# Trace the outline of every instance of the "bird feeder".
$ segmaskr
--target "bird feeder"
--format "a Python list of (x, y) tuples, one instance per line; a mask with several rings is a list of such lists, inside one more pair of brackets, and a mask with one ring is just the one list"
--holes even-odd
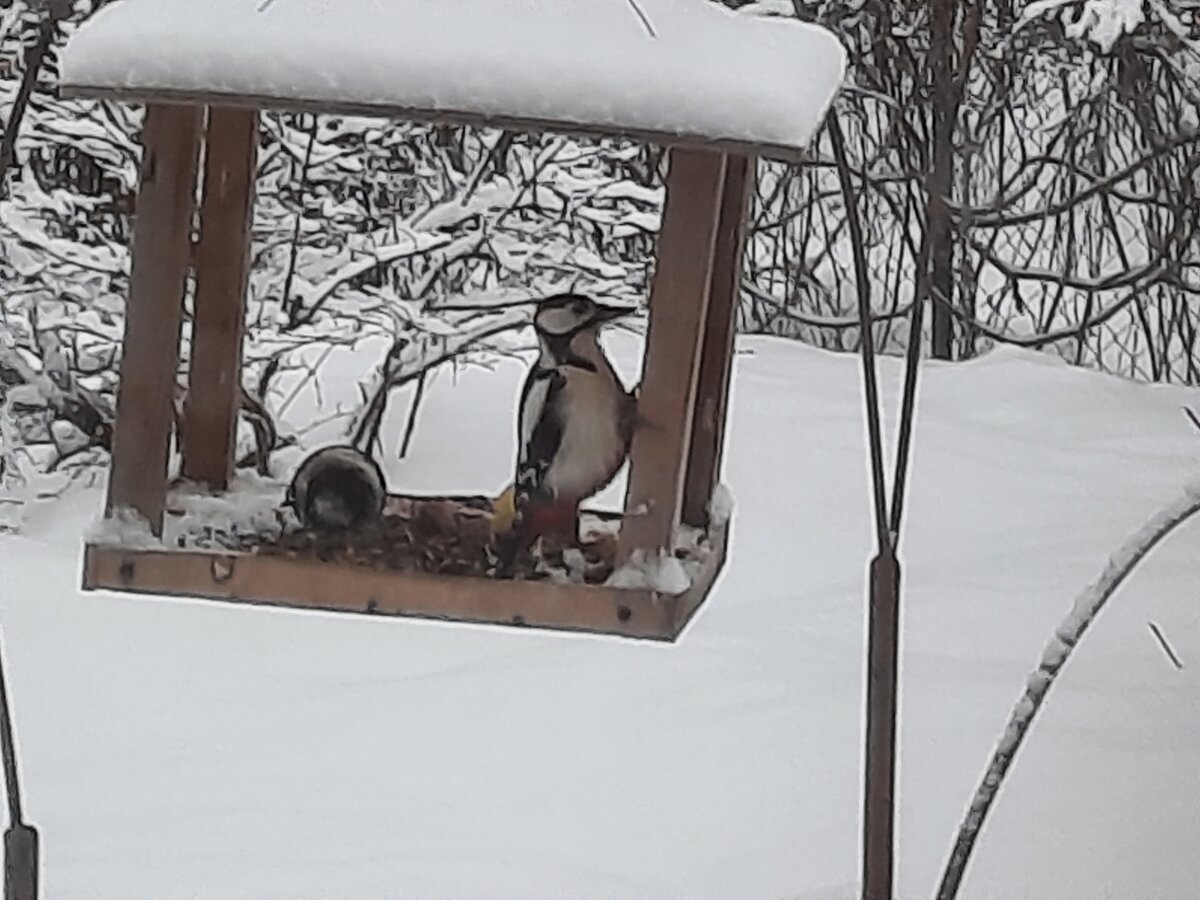
[(63, 54), (63, 95), (146, 105), (130, 279), (106, 516), (133, 509), (160, 535), (172, 505), (168, 471), (173, 402), (189, 271), (195, 276), (187, 398), (180, 437), (183, 477), (221, 491), (230, 484), (236, 430), (260, 110), (277, 109), (630, 139), (669, 149), (669, 174), (651, 291), (639, 409), (644, 423), (632, 443), (625, 510), (617, 540), (618, 565), (672, 556), (683, 525), (708, 549), (689, 573), (689, 586), (675, 593), (654, 584), (583, 584), (436, 575), (301, 558), (93, 540), (85, 547), (84, 588), (318, 609), (522, 625), (674, 640), (704, 600), (725, 561), (729, 524), (709, 514), (719, 484), (745, 227), (756, 159), (797, 160), (815, 132), (841, 81), (845, 59), (839, 43), (823, 29), (789, 20), (738, 15), (702, 0), (650, 0), (555, 4), (459, 0), (340, 0), (332, 5), (280, 0), (127, 0), (104, 8), (79, 28)]

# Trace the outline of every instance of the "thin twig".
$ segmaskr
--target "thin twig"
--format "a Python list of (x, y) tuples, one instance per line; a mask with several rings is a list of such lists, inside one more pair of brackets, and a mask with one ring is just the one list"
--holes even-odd
[(399, 458), (403, 459), (407, 457), (415, 430), (416, 418), (424, 396), (429, 373), (428, 369), (421, 372), (416, 384), (414, 394), (409, 410), (399, 453)]
[[(776, 307), (790, 320), (807, 327), (835, 330), (844, 330), (861, 327), (861, 319), (857, 313), (841, 317), (826, 317), (809, 315), (788, 307), (786, 301), (774, 296), (757, 285), (749, 278), (744, 278), (741, 283), (741, 289), (752, 296)], [(874, 323), (880, 323), (909, 316), (912, 309), (912, 304), (908, 304), (889, 311), (871, 313)]]
[(389, 393), (420, 377), (424, 373), (456, 358), (486, 340), (507, 331), (524, 327), (528, 322), (523, 318), (498, 317), (495, 321), (470, 334), (456, 335), (454, 341), (444, 341), (441, 346), (429, 353), (423, 352), (432, 349), (426, 343), (416, 348), (421, 357), (410, 364), (411, 368), (405, 370), (403, 364), (407, 361), (399, 357), (408, 349), (408, 345), (393, 347), (385, 361), (378, 383), (368, 401), (365, 410), (349, 430), (350, 441), (353, 446), (366, 448), (371, 446), (377, 435), (378, 421), (382, 416)]
[(652, 37), (657, 37), (657, 33), (652, 23), (643, 9), (642, 9), (638, 0), (627, 0), (628, 4), (634, 11), (639, 18), (648, 35)]
[(1194, 410), (1189, 407), (1183, 407), (1184, 411), (1195, 428), (1200, 432), (1200, 416)]
[(307, 374), (299, 379), (291, 391), (285, 398), (276, 413), (277, 418), (281, 420), (308, 382), (317, 380), (318, 370), (335, 349), (336, 345), (331, 342), (326, 345), (320, 357), (310, 366), (302, 366)]
[(1148, 621), (1148, 626), (1151, 632), (1157, 640), (1160, 646), (1170, 661), (1177, 670), (1182, 670), (1184, 666), (1181, 660), (1170, 645), (1165, 636), (1157, 624), (1152, 621)]
[(1126, 308), (1140, 299), (1148, 283), (1166, 271), (1163, 264), (1145, 275), (1146, 283), (1133, 287), (1128, 294), (1100, 311), (1085, 318), (1082, 322), (1054, 331), (1028, 337), (1008, 334), (991, 327), (961, 310), (935, 287), (931, 291), (929, 296), (937, 304), (947, 309), (951, 315), (962, 323), (974, 329), (982, 336), (1003, 343), (1029, 349), (1038, 349), (1065, 339), (1082, 339), (1088, 331), (1109, 321)]
[(936, 896), (936, 900), (955, 900), (975, 844), (1005, 778), (1051, 688), (1086, 631), (1121, 585), (1158, 543), (1200, 511), (1200, 484), (1187, 486), (1178, 499), (1160, 512), (1130, 537), (1112, 557), (1101, 575), (1078, 596), (1066, 618), (1058, 627), (1044, 651), (1037, 668), (1027, 681), (1025, 689), (1012, 710), (1008, 722), (965, 814)]
[(306, 151), (302, 165), (301, 176), (297, 194), (297, 209), (293, 229), (288, 267), (286, 271), (282, 292), (281, 305), (287, 316), (288, 327), (293, 328), (300, 324), (298, 320), (302, 311), (301, 298), (292, 296), (298, 263), (300, 241), (305, 210), (305, 196), (308, 186), (312, 155), (316, 140), (318, 125), (318, 117), (314, 114), (311, 118)]
[(1177, 150), (1187, 148), (1200, 140), (1200, 135), (1190, 130), (1175, 139), (1163, 142), (1153, 147), (1148, 153), (1109, 176), (1079, 191), (1065, 201), (1050, 204), (1030, 211), (1006, 214), (1004, 210), (1012, 204), (1013, 198), (1002, 199), (988, 207), (972, 207), (949, 205), (953, 214), (959, 217), (970, 217), (973, 226), (983, 228), (1003, 228), (1030, 223), (1063, 215), (1090, 198), (1120, 184), (1152, 162)]

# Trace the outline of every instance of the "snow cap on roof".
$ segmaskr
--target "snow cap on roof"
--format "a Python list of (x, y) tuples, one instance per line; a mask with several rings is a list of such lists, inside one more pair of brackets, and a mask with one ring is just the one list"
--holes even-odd
[(831, 33), (817, 26), (780, 18), (739, 15), (706, 0), (266, 0), (123, 0), (105, 7), (79, 28), (64, 51), (61, 68), (63, 93), (134, 101), (189, 101), (501, 124), (519, 128), (622, 134), (666, 144), (717, 143), (774, 156), (794, 156), (810, 142), (843, 78), (846, 54)]

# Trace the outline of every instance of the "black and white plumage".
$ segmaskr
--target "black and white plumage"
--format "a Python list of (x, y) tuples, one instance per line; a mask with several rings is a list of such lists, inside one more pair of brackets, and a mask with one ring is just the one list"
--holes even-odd
[(305, 527), (317, 530), (354, 530), (379, 522), (386, 499), (386, 488), (382, 470), (372, 458), (352, 446), (331, 446), (319, 450), (307, 458), (296, 471), (287, 493), (287, 501)]
[(562, 294), (541, 301), (533, 322), (542, 353), (528, 375), (521, 394), (518, 429), (518, 456), (515, 483), (516, 528), (531, 537), (552, 532), (574, 534), (579, 503), (605, 487), (617, 473), (628, 455), (636, 414), (635, 398), (626, 390), (598, 343), (599, 331), (604, 324), (632, 311), (628, 308), (606, 306), (579, 294)]

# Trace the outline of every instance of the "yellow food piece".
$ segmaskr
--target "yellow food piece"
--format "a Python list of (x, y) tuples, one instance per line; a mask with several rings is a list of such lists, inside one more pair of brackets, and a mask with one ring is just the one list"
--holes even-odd
[(493, 535), (507, 533), (512, 529), (516, 514), (515, 501), (515, 486), (510, 486), (494, 501), (491, 529)]

